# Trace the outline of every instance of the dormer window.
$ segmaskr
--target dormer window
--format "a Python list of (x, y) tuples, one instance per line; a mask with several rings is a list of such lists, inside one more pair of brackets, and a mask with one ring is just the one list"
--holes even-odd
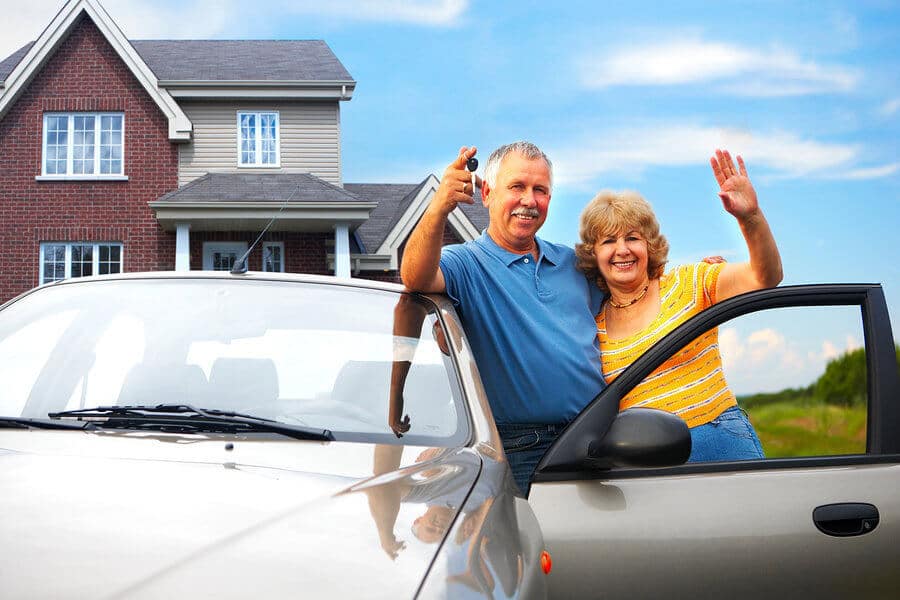
[(120, 113), (79, 113), (45, 113), (43, 119), (43, 149), (42, 176), (49, 178), (86, 178), (91, 179), (124, 176), (123, 159), (124, 115)]
[(275, 112), (237, 112), (239, 167), (280, 167), (279, 113)]

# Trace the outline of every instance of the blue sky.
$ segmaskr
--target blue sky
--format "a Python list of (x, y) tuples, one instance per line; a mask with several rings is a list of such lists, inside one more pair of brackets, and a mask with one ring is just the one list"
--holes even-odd
[[(722, 211), (707, 158), (718, 145), (743, 154), (782, 251), (786, 284), (813, 282), (880, 282), (885, 286), (896, 330), (900, 330), (900, 269), (896, 230), (900, 213), (900, 2), (887, 0), (784, 2), (654, 2), (632, 3), (433, 0), (429, 1), (258, 0), (250, 5), (233, 0), (169, 1), (106, 0), (103, 4), (129, 38), (325, 39), (359, 84), (352, 100), (342, 105), (343, 172), (345, 182), (418, 182), (428, 173), (440, 174), (462, 145), (477, 145), (483, 158), (500, 143), (526, 138), (542, 146), (556, 164), (556, 184), (544, 238), (574, 244), (581, 207), (601, 188), (637, 189), (655, 205), (675, 263), (720, 253), (733, 262), (746, 259), (746, 251), (733, 219)], [(24, 7), (2, 0), (7, 18), (0, 28), (0, 54), (6, 55), (38, 34), (62, 3), (34, 0)], [(828, 342), (839, 350), (853, 346), (842, 334)]]

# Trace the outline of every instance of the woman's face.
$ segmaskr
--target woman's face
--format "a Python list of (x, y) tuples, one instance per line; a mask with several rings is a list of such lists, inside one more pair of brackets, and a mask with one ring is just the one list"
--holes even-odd
[(646, 283), (648, 279), (648, 253), (647, 242), (643, 235), (635, 229), (624, 233), (599, 237), (594, 245), (594, 254), (599, 271), (609, 286), (630, 288)]

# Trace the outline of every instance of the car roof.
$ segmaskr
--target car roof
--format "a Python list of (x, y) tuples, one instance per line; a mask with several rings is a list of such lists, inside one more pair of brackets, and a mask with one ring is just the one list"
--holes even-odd
[(364, 279), (350, 278), (340, 278), (332, 276), (307, 274), (264, 272), (249, 271), (241, 274), (233, 274), (228, 271), (199, 271), (165, 271), (131, 272), (107, 275), (101, 275), (70, 278), (46, 284), (39, 287), (79, 284), (101, 281), (121, 280), (158, 279), (176, 280), (209, 279), (264, 281), (274, 281), (328, 284), (368, 289), (373, 289), (397, 292), (407, 291), (401, 284)]

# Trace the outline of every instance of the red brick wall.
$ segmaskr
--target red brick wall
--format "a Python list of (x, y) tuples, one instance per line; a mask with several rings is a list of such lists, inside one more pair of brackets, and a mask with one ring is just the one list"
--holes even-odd
[[(174, 269), (175, 236), (160, 228), (147, 202), (177, 187), (177, 147), (168, 140), (168, 121), (90, 19), (83, 17), (0, 122), (0, 239), (3, 243), (4, 266), (0, 271), (0, 302), (38, 284), (40, 243), (46, 241), (116, 241), (124, 244), (124, 271)], [(103, 181), (63, 182), (34, 180), (41, 172), (43, 115), (44, 111), (122, 111), (124, 115), (124, 169), (128, 182)]]

